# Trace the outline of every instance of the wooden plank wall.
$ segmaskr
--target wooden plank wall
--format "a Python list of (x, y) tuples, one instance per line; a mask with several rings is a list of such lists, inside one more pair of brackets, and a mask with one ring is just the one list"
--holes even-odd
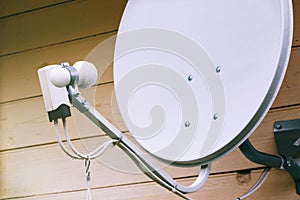
[[(0, 7), (0, 182), (0, 199), (17, 199), (28, 200), (41, 199), (45, 200), (60, 199), (85, 199), (85, 186), (84, 162), (69, 159), (59, 148), (55, 138), (53, 126), (48, 121), (44, 107), (37, 75), (37, 69), (47, 64), (59, 63), (65, 61), (72, 63), (85, 57), (97, 44), (116, 33), (119, 21), (126, 2), (125, 0), (100, 1), (96, 0), (0, 0)], [(140, 173), (128, 158), (120, 151), (116, 149), (110, 149), (106, 156), (92, 163), (92, 191), (94, 199), (178, 199), (173, 194), (162, 188)], [(264, 121), (250, 138), (254, 145), (260, 150), (271, 153), (276, 153), (272, 129), (273, 121), (300, 118), (300, 0), (294, 0), (295, 18), (295, 29), (293, 47), (289, 68), (279, 95)], [(234, 199), (249, 189), (258, 177), (262, 170), (262, 166), (251, 163), (237, 150), (214, 163), (211, 175), (204, 189), (191, 195), (194, 199)], [(285, 171), (272, 170), (268, 181), (250, 199), (260, 200), (271, 199), (300, 199), (295, 193), (293, 181)], [(120, 120), (113, 117), (112, 112), (115, 106), (111, 102), (113, 88), (111, 67), (109, 66), (96, 89), (97, 95), (96, 108), (112, 122), (119, 125), (125, 131)], [(71, 121), (70, 128), (72, 138), (79, 148), (94, 147), (107, 139), (92, 126), (77, 115), (75, 122)], [(168, 166), (167, 171), (175, 178), (185, 184), (190, 183), (196, 176), (198, 168), (180, 169)], [(239, 173), (242, 169), (249, 173)], [(75, 132), (79, 129), (80, 135)]]

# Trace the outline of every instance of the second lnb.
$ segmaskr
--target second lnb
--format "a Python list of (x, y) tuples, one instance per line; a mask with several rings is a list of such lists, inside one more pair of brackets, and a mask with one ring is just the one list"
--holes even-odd
[(79, 88), (86, 88), (90, 87), (95, 84), (96, 84), (98, 77), (98, 73), (96, 67), (92, 63), (85, 61), (77, 61), (73, 66), (76, 70), (78, 72), (78, 76), (76, 77), (72, 77), (72, 73), (70, 71), (67, 67), (59, 67), (52, 70), (49, 78), (52, 84), (56, 86), (57, 87), (63, 87), (67, 86), (72, 83), (71, 82), (75, 81), (72, 79), (77, 79), (76, 82)]
[(89, 62), (85, 61), (78, 61), (72, 66), (77, 70), (79, 75), (78, 82), (78, 87), (82, 88), (86, 88), (90, 87), (96, 83), (98, 79), (98, 73), (96, 68), (95, 65)]

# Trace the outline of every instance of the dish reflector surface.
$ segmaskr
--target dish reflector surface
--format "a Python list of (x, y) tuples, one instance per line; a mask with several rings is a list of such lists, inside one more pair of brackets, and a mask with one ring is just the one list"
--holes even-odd
[(233, 150), (246, 140), (259, 124), (270, 108), (279, 89), (286, 70), (290, 52), (292, 36), (292, 14), (291, 1), (283, 0), (229, 0), (225, 1), (221, 0), (163, 0), (130, 0), (124, 12), (118, 33), (115, 51), (114, 76), (116, 97), (121, 114), (130, 132), (143, 148), (153, 155), (165, 161), (186, 165), (203, 164), (210, 162)]

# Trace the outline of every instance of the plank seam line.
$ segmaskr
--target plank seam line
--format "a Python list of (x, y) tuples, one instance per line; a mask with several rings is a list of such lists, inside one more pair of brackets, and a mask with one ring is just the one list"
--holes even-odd
[[(50, 142), (37, 144), (30, 145), (18, 147), (13, 148), (5, 149), (0, 150), (0, 153), (5, 153), (13, 151), (29, 149), (31, 148), (46, 147), (48, 146), (57, 144), (58, 146), (58, 142), (56, 141), (52, 141), (54, 142)], [(71, 141), (74, 142), (82, 140), (86, 140), (93, 139), (97, 138), (108, 137), (107, 135), (92, 135), (94, 136), (90, 136), (79, 138), (80, 137), (72, 138)], [(127, 131), (121, 131), (123, 134), (128, 133), (130, 132), (126, 130)], [(63, 141), (65, 143), (67, 142), (65, 138)]]
[[(42, 94), (38, 95), (27, 97), (16, 99), (0, 102), (0, 106), (3, 105), (16, 102), (21, 101), (34, 99), (35, 98), (39, 98), (43, 96), (41, 95)], [(295, 103), (297, 104), (283, 105), (284, 106), (271, 107), (269, 111), (273, 111), (272, 112), (283, 109), (291, 108), (295, 107), (293, 108), (297, 109), (295, 108), (300, 107), (300, 103)], [(114, 83), (113, 81), (109, 81), (107, 82), (101, 83), (96, 85), (98, 88), (98, 86), (102, 86), (109, 85)]]
[(0, 55), (0, 58), (4, 57), (11, 56), (23, 53), (28, 52), (45, 48), (47, 48), (59, 45), (66, 44), (82, 40), (89, 39), (91, 38), (100, 36), (108, 34), (115, 33), (119, 30), (116, 29), (114, 30), (112, 30), (95, 34), (81, 37), (64, 41), (52, 44), (36, 47), (28, 49), (20, 50), (21, 51), (12, 52)]
[(36, 8), (23, 11), (19, 12), (4, 16), (0, 17), (0, 21), (1, 20), (17, 16), (28, 13), (36, 11), (45, 9), (57, 6), (68, 3), (76, 1), (77, 0), (67, 0), (65, 1), (59, 2), (57, 3), (44, 6)]
[(31, 96), (29, 97), (25, 97), (17, 99), (10, 100), (6, 101), (0, 102), (0, 106), (6, 104), (13, 103), (19, 101), (28, 100), (36, 98), (42, 97), (41, 93), (40, 95)]
[(300, 47), (300, 44), (299, 44), (292, 46), (292, 48), (296, 48)]
[(270, 111), (274, 111), (287, 108), (295, 107), (299, 107), (300, 105), (300, 103), (295, 103), (297, 104), (293, 104), (280, 106), (270, 108)]
[[(40, 95), (36, 95), (22, 98), (9, 100), (7, 101), (0, 102), (0, 106), (6, 104), (12, 103), (25, 100), (30, 100), (36, 98), (42, 97), (42, 94), (38, 94)], [(109, 81), (101, 83), (95, 85), (95, 86), (99, 87), (97, 86), (102, 86), (109, 85), (115, 83), (112, 81)]]
[[(95, 34), (73, 39), (60, 42), (47, 45), (36, 47), (28, 49), (20, 50), (21, 51), (12, 52), (0, 55), (0, 58), (4, 57), (11, 56), (23, 53), (28, 52), (45, 48), (50, 47), (52, 47), (58, 45), (65, 44), (73, 42), (82, 40), (107, 34), (113, 33), (118, 31), (118, 29), (114, 29), (116, 30), (112, 30)], [(300, 45), (295, 45), (297, 46), (292, 46), (292, 50), (297, 49), (300, 47)]]
[[(31, 148), (44, 147), (57, 144), (59, 142), (55, 141), (52, 141), (54, 142), (50, 142), (38, 144), (30, 145), (19, 147), (18, 147), (7, 149), (0, 150), (0, 153), (8, 152), (12, 151), (29, 149)], [(71, 139), (72, 142), (76, 142), (77, 141), (90, 139), (97, 138), (105, 137), (107, 135), (94, 135), (96, 136), (91, 136), (79, 138), (78, 137), (74, 138)], [(64, 143), (66, 143), (67, 142), (65, 138), (64, 140), (61, 141)]]

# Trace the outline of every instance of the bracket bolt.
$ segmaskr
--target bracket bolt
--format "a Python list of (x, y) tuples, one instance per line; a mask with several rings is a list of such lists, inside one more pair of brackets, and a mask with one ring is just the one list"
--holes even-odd
[(190, 125), (190, 122), (188, 121), (185, 122), (185, 126), (187, 129)]
[(217, 120), (219, 116), (218, 117), (218, 113), (215, 113), (213, 117), (214, 120)]
[(216, 67), (216, 72), (219, 73), (221, 72), (221, 67), (219, 66)]
[(289, 159), (287, 162), (288, 167), (291, 167), (292, 165), (292, 163)]
[(278, 122), (275, 126), (276, 129), (281, 129), (282, 127), (283, 126), (279, 123)]
[(193, 76), (191, 75), (188, 76), (188, 81), (192, 81), (193, 80)]

